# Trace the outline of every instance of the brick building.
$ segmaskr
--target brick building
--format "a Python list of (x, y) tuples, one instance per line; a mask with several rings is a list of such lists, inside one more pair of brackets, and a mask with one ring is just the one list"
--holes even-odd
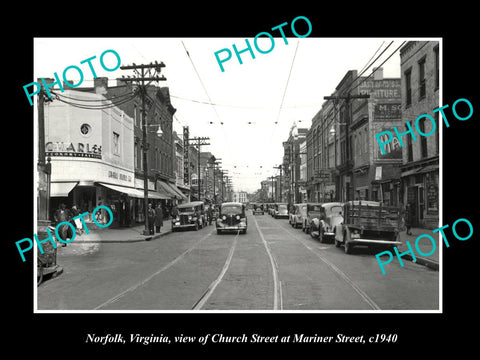
[[(426, 228), (437, 228), (439, 224), (439, 125), (436, 130), (432, 135), (425, 137), (417, 135), (415, 142), (410, 134), (403, 136), (402, 140), (405, 144), (402, 148), (402, 163), (401, 167), (402, 187), (401, 197), (404, 204), (410, 203), (412, 207), (414, 225)], [(433, 109), (439, 108), (440, 71), (439, 42), (435, 41), (409, 41), (400, 50), (401, 64), (402, 114), (403, 129), (407, 130), (405, 123), (409, 122), (414, 130), (416, 119), (422, 114), (432, 114)], [(418, 123), (418, 128), (424, 133), (431, 133), (433, 124), (423, 117)], [(438, 112), (433, 114), (437, 126), (440, 122)]]

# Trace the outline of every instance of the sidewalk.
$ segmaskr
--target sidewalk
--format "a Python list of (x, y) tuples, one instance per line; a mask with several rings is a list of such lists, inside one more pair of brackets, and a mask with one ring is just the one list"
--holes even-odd
[(144, 223), (133, 227), (105, 228), (98, 228), (93, 222), (86, 224), (90, 234), (86, 234), (84, 230), (81, 235), (77, 233), (73, 243), (117, 243), (136, 242), (147, 241), (157, 239), (171, 232), (171, 220), (163, 220), (163, 225), (160, 233), (156, 233), (152, 235), (142, 235), (145, 228)]
[[(432, 233), (432, 230), (420, 228), (411, 228), (411, 235), (407, 235), (405, 230), (400, 233), (402, 244), (397, 247), (400, 254), (410, 250), (405, 243), (408, 241), (414, 253), (417, 263), (438, 271), (439, 267), (440, 248), (443, 247), (443, 241), (441, 238), (439, 243), (440, 232)], [(415, 245), (416, 238), (423, 234), (430, 235), (435, 241), (436, 245), (436, 249), (431, 255), (425, 256), (419, 254)], [(418, 248), (422, 253), (427, 254), (431, 252), (433, 248), (433, 245), (427, 236), (419, 240), (418, 244)], [(413, 257), (409, 254), (402, 256), (402, 260), (405, 259), (413, 261)]]

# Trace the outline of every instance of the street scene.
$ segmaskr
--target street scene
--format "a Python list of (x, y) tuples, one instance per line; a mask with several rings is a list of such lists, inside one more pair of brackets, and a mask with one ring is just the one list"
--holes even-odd
[[(359, 248), (350, 256), (330, 242), (322, 243), (298, 229), (293, 229), (286, 219), (275, 219), (269, 215), (252, 215), (250, 211), (247, 215), (248, 227), (246, 234), (234, 233), (217, 234), (214, 224), (197, 231), (177, 231), (172, 233), (169, 224), (149, 241), (142, 240), (141, 230), (105, 230), (92, 231), (91, 237), (83, 236), (66, 246), (59, 248), (57, 261), (63, 266), (63, 274), (38, 286), (38, 308), (44, 310), (289, 310), (297, 311), (302, 310), (433, 310), (439, 307), (439, 289), (438, 272), (410, 261), (402, 267), (397, 263), (389, 267), (386, 275), (381, 274), (372, 249)], [(106, 234), (109, 231), (115, 232), (115, 236)]]
[[(441, 85), (441, 42), (437, 39), (420, 41), (405, 39), (304, 39), (295, 32), (288, 38), (255, 39), (254, 46), (244, 39), (72, 39), (35, 38), (35, 83), (28, 84), (37, 92), (23, 88), (34, 105), (38, 162), (35, 168), (37, 187), (37, 237), (45, 240), (41, 252), (35, 247), (36, 311), (340, 311), (439, 311), (441, 307), (441, 239), (438, 232), (441, 207), (439, 164), (442, 122), (438, 111)], [(219, 67), (218, 50), (237, 55)], [(273, 53), (265, 56), (263, 40), (277, 44)], [(464, 116), (461, 102), (456, 117)], [(52, 67), (51, 57), (58, 61), (58, 68)]]

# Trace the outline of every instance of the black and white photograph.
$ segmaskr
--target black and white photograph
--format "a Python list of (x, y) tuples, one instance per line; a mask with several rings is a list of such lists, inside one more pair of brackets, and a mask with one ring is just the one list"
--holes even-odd
[(28, 41), (31, 69), (16, 82), (17, 105), (23, 109), (17, 132), (30, 127), (28, 148), (14, 164), (29, 176), (20, 178), (24, 191), (14, 213), (20, 225), (9, 229), (9, 254), (15, 265), (24, 310), (33, 327), (62, 338), (60, 327), (73, 327), (71, 336), (60, 341), (92, 351), (129, 348), (162, 351), (169, 348), (224, 349), (234, 346), (346, 348), (370, 351), (408, 346), (425, 332), (425, 345), (435, 338), (446, 338), (447, 320), (462, 310), (462, 318), (472, 302), (471, 258), (476, 239), (475, 191), (465, 180), (471, 181), (476, 97), (456, 84), (474, 81), (459, 64), (462, 56), (451, 38), (440, 31), (416, 34), (412, 31), (354, 33), (319, 33), (321, 17), (294, 11), (253, 22), (234, 22), (246, 28), (226, 31), (155, 31), (135, 36), (99, 32), (97, 37), (73, 31), (32, 34)]
[[(48, 169), (48, 180), (38, 196), (37, 208), (45, 226), (60, 236), (52, 253), (37, 254), (37, 310), (262, 311), (390, 311), (441, 310), (438, 233), (431, 232), (439, 227), (439, 177), (440, 137), (432, 110), (439, 108), (441, 41), (398, 39), (341, 39), (275, 38), (265, 35), (252, 43), (244, 39), (95, 39), (93, 46), (85, 46), (91, 39), (35, 39), (35, 72), (44, 90), (41, 115), (43, 159)], [(223, 63), (224, 73), (208, 54), (224, 46), (239, 57)], [(52, 56), (66, 66), (57, 73), (47, 59)], [(40, 76), (63, 73), (61, 81)], [(90, 63), (96, 78), (87, 81)], [(406, 134), (404, 123), (410, 122), (413, 130)], [(324, 61), (323, 53), (336, 54)], [(269, 55), (258, 52), (273, 48)], [(421, 114), (433, 114), (416, 121)], [(326, 66), (313, 67), (321, 60)], [(415, 241), (421, 234), (431, 234)]]

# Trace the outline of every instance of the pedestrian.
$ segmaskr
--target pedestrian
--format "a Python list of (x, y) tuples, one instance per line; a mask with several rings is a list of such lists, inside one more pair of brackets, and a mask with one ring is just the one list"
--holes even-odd
[(163, 213), (161, 204), (158, 204), (155, 210), (155, 222), (156, 232), (159, 233), (161, 232), (161, 228), (163, 225)]
[(76, 205), (73, 205), (71, 209), (72, 222), (71, 220), (72, 225), (76, 228), (79, 235), (83, 234), (82, 233), (83, 226), (81, 221), (80, 218), (74, 219), (72, 219), (79, 215), (80, 215), (80, 211), (77, 209)]
[(212, 223), (213, 214), (212, 209), (212, 205), (209, 205), (207, 209), (207, 214), (208, 224), (211, 225)]
[(148, 226), (150, 235), (153, 235), (154, 233), (155, 212), (156, 211), (152, 208), (152, 204), (150, 203), (149, 203), (147, 213), (148, 211)]
[[(59, 208), (55, 211), (54, 215), (54, 219), (56, 224), (57, 225), (63, 222), (70, 222), (72, 218), (70, 211), (67, 209), (65, 203), (60, 203)], [(58, 232), (61, 238), (65, 241), (72, 238), (73, 237), (73, 233), (71, 227), (66, 224), (62, 224), (58, 230)], [(64, 247), (68, 244), (62, 242), (62, 247)]]
[(175, 219), (178, 215), (178, 209), (177, 205), (174, 205), (171, 212), (172, 218)]
[(411, 227), (413, 222), (413, 206), (409, 201), (406, 206), (405, 214), (405, 218), (406, 234), (408, 235), (412, 235), (411, 231)]

